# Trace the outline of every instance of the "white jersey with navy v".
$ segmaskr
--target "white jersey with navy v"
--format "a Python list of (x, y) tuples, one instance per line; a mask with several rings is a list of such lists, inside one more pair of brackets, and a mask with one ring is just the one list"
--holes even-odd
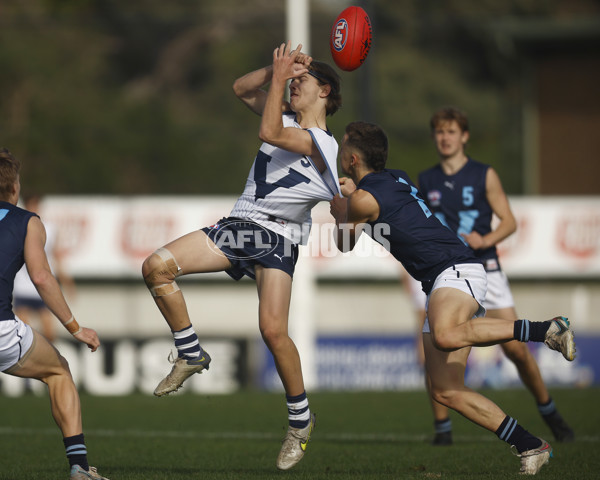
[(478, 263), (471, 250), (458, 240), (452, 232), (443, 226), (431, 212), (415, 186), (404, 171), (385, 169), (381, 171), (370, 173), (363, 177), (356, 187), (370, 193), (379, 204), (380, 214), (377, 220), (368, 224), (372, 227), (367, 231), (376, 241), (389, 248), (393, 256), (401, 263), (411, 276), (422, 282), (433, 282), (442, 271), (457, 264)]
[(30, 218), (35, 214), (7, 202), (0, 201), (0, 320), (10, 319), (14, 318), (14, 314), (12, 310), (12, 296), (14, 279), (16, 274), (24, 264), (24, 243)]
[[(307, 243), (312, 222), (310, 211), (319, 201), (330, 201), (339, 191), (337, 165), (338, 144), (330, 132), (315, 127), (308, 130), (327, 167), (326, 171), (321, 175), (310, 157), (282, 149), (266, 143), (262, 144), (251, 169), (244, 189), (229, 216), (251, 220), (287, 238), (293, 242), (303, 245)], [(283, 127), (303, 128), (296, 122), (295, 113), (283, 113)]]
[[(419, 174), (419, 188), (430, 208), (440, 221), (458, 235), (460, 239), (464, 242), (460, 234), (469, 234), (474, 231), (483, 236), (490, 232), (493, 212), (486, 196), (486, 177), (489, 166), (468, 158), (467, 162), (459, 171), (452, 175), (446, 175), (439, 164)], [(475, 255), (483, 261), (490, 259), (497, 261), (497, 254), (495, 245), (488, 248), (474, 251)]]

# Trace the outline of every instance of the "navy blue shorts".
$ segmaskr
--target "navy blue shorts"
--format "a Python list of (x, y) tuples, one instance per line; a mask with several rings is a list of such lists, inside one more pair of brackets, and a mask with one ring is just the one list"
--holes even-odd
[(239, 280), (245, 275), (255, 279), (254, 267), (258, 264), (266, 268), (273, 268), (281, 270), (293, 277), (295, 266), (298, 256), (298, 245), (286, 238), (254, 222), (234, 217), (225, 217), (213, 225), (202, 229), (231, 262), (232, 267), (225, 272), (234, 279)]

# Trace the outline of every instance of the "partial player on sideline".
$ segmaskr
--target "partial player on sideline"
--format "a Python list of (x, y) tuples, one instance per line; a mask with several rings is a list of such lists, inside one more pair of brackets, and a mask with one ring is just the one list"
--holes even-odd
[(331, 201), (331, 212), (338, 226), (336, 240), (341, 252), (352, 249), (363, 230), (368, 234), (379, 232), (372, 238), (384, 245), (412, 276), (421, 282), (427, 295), (427, 316), (424, 327), (424, 343), (426, 367), (432, 396), (438, 402), (455, 410), (470, 420), (494, 433), (515, 448), (521, 460), (521, 473), (534, 474), (549, 460), (552, 449), (547, 442), (531, 434), (490, 400), (465, 386), (464, 373), (471, 346), (486, 346), (515, 340), (543, 342), (554, 350), (560, 351), (567, 360), (574, 360), (575, 346), (568, 320), (561, 316), (545, 322), (513, 321), (485, 317), (484, 301), (487, 279), (485, 270), (471, 250), (433, 216), (415, 186), (404, 171), (385, 169), (388, 150), (387, 136), (379, 126), (363, 122), (355, 122), (348, 125), (341, 145), (341, 170), (351, 178), (340, 178), (343, 197), (337, 196)]
[(1, 149), (0, 155), (0, 371), (13, 376), (40, 380), (47, 385), (50, 398), (52, 414), (63, 435), (63, 441), (71, 468), (70, 480), (109, 480), (97, 473), (95, 468), (89, 466), (82, 427), (80, 400), (66, 360), (45, 337), (20, 320), (12, 311), (12, 289), (15, 275), (24, 264), (42, 299), (50, 310), (73, 336), (77, 340), (85, 344), (94, 352), (101, 345), (95, 330), (79, 326), (66, 302), (58, 283), (51, 271), (44, 248), (46, 237), (44, 226), (37, 214), (17, 207), (20, 191), (20, 163), (7, 149)]

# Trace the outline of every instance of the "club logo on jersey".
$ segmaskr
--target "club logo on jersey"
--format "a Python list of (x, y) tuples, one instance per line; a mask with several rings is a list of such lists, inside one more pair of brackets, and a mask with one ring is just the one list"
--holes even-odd
[(438, 190), (433, 190), (427, 193), (427, 200), (430, 206), (433, 207), (439, 207), (441, 203), (442, 193)]
[(348, 35), (348, 22), (343, 18), (336, 23), (332, 36), (333, 36), (333, 42), (332, 42), (334, 49), (338, 52), (343, 50), (347, 41)]

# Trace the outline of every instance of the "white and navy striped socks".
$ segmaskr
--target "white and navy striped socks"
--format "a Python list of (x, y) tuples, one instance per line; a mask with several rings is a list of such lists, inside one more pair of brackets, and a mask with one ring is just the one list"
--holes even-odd
[(290, 396), (286, 395), (288, 412), (289, 425), (293, 428), (301, 429), (307, 427), (310, 421), (310, 411), (306, 393), (304, 392), (297, 396)]
[(176, 347), (178, 351), (178, 356), (182, 358), (199, 358), (201, 351), (201, 349), (197, 335), (194, 330), (192, 324), (191, 326), (178, 331), (173, 331), (173, 335)]

